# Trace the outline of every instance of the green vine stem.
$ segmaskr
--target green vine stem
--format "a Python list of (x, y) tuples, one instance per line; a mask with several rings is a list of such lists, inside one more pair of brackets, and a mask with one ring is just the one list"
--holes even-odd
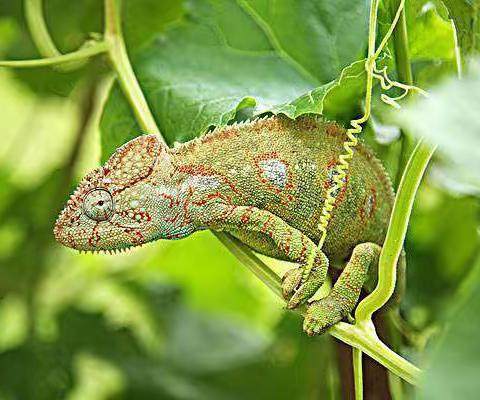
[[(406, 83), (408, 85), (413, 85), (413, 75), (409, 58), (408, 37), (405, 12), (403, 8), (400, 17), (392, 36), (394, 46), (395, 62), (396, 70), (399, 81)], [(395, 187), (398, 187), (401, 177), (409, 157), (410, 153), (414, 147), (413, 139), (403, 130), (401, 132), (401, 147), (398, 167), (395, 179)], [(391, 0), (391, 13), (393, 14), (398, 8), (400, 4), (400, 0)]]
[(43, 58), (26, 60), (8, 60), (0, 61), (0, 67), (21, 68), (32, 68), (50, 66), (58, 70), (69, 71), (79, 68), (84, 65), (88, 58), (107, 52), (108, 48), (107, 44), (103, 41), (90, 40), (86, 42), (76, 51), (64, 54), (58, 51), (48, 31), (44, 17), (42, 0), (25, 0), (24, 5), (26, 21), (34, 43), (38, 51)]
[(124, 93), (134, 112), (135, 116), (139, 123), (142, 129), (149, 133), (156, 133), (160, 135), (160, 131), (150, 109), (136, 78), (132, 67), (130, 63), (122, 33), (121, 20), (121, 0), (105, 0), (105, 40), (108, 45), (108, 52), (113, 66), (117, 74), (118, 79)]
[[(420, 375), (420, 370), (415, 366), (390, 349), (377, 337), (373, 326), (358, 326), (343, 322), (339, 322), (328, 330), (331, 335), (351, 346), (358, 349), (377, 361), (388, 369), (408, 382), (414, 384), (418, 383), (418, 379)], [(254, 259), (250, 258), (251, 251), (244, 245), (234, 238), (229, 235), (223, 235), (215, 233), (232, 253), (238, 257), (240, 261), (278, 296), (283, 299), (281, 292), (281, 278), (264, 263), (260, 261), (259, 263)], [(304, 308), (300, 308), (297, 312), (304, 313)]]
[(24, 6), (25, 18), (34, 43), (41, 56), (47, 58), (60, 56), (61, 54), (56, 47), (49, 33), (45, 20), (43, 12), (43, 0), (24, 0)]
[[(27, 25), (34, 43), (38, 51), (42, 57), (50, 59), (58, 59), (57, 57), (62, 56), (62, 53), (58, 50), (49, 33), (46, 23), (43, 11), (43, 0), (24, 0), (24, 12)], [(50, 64), (45, 64), (63, 71), (70, 71), (82, 67), (86, 61), (86, 57), (73, 60), (64, 61), (62, 58), (59, 62), (54, 62)], [(20, 67), (24, 65), (16, 65)]]
[(355, 400), (363, 400), (363, 379), (362, 352), (358, 349), (352, 346), (352, 360), (354, 380), (354, 384)]
[(364, 299), (357, 307), (355, 315), (357, 324), (361, 325), (367, 321), (371, 321), (371, 317), (373, 313), (385, 305), (393, 293), (396, 281), (396, 265), (402, 249), (416, 193), (428, 163), (434, 151), (434, 147), (420, 140), (410, 157), (401, 180), (396, 197), (384, 245), (380, 256), (378, 272), (378, 284), (371, 294)]
[(250, 250), (250, 249), (237, 239), (230, 235), (220, 232), (213, 231), (214, 235), (229, 249), (231, 253), (235, 255), (239, 261), (265, 284), (270, 289), (281, 297), (281, 281), (279, 276), (266, 264)]
[(104, 53), (108, 50), (107, 44), (101, 41), (99, 42), (95, 42), (87, 47), (84, 47), (74, 52), (51, 57), (31, 60), (0, 61), (0, 67), (30, 68), (49, 66), (59, 66), (65, 64), (69, 64), (72, 62), (82, 61), (88, 58)]

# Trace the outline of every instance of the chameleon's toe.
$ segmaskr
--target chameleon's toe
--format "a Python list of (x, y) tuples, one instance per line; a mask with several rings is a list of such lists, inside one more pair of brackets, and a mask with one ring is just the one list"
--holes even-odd
[(341, 320), (342, 316), (339, 311), (337, 304), (327, 298), (321, 300), (312, 302), (307, 309), (304, 319), (303, 328), (306, 333), (310, 336), (313, 336), (322, 334), (329, 328)]
[(298, 288), (295, 292), (290, 298), (287, 304), (287, 309), (294, 309), (301, 305), (306, 303), (317, 291), (321, 287), (323, 283), (325, 278), (323, 272), (315, 269), (313, 269), (310, 273), (307, 280), (302, 284)]
[(282, 294), (285, 300), (290, 300), (295, 293), (301, 282), (302, 276), (302, 270), (299, 268), (295, 268), (286, 272), (283, 278), (282, 283)]

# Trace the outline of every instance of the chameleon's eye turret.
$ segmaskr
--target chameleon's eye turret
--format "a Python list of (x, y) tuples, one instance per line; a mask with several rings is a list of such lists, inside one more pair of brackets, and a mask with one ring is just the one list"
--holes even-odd
[(114, 210), (114, 201), (109, 191), (105, 189), (94, 189), (85, 194), (83, 198), (82, 209), (86, 216), (93, 220), (98, 222), (108, 220), (112, 217)]

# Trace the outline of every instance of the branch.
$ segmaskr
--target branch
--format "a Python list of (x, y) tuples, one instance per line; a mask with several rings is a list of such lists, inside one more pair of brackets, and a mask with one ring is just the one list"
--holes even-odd
[(43, 0), (24, 0), (25, 19), (34, 43), (41, 56), (48, 58), (60, 56), (61, 52), (56, 47), (48, 31), (43, 13)]
[(401, 180), (395, 201), (384, 245), (380, 256), (378, 272), (378, 282), (376, 287), (373, 292), (362, 301), (357, 307), (355, 316), (358, 324), (362, 324), (366, 321), (370, 321), (372, 314), (379, 309), (384, 306), (394, 292), (396, 280), (396, 265), (402, 249), (416, 193), (428, 163), (434, 151), (434, 147), (425, 143), (421, 140), (417, 145), (408, 162)]
[[(45, 20), (43, 10), (43, 0), (25, 0), (24, 3), (25, 19), (33, 41), (37, 49), (42, 57), (50, 59), (54, 59), (62, 55), (55, 45), (49, 33)], [(77, 69), (83, 66), (86, 62), (86, 58), (80, 58), (73, 61), (64, 62), (47, 64), (61, 71), (69, 71)], [(40, 65), (30, 65), (33, 66), (42, 66)], [(24, 66), (22, 65), (14, 65), (17, 66)]]
[(80, 49), (74, 52), (66, 54), (39, 59), (29, 60), (0, 61), (0, 67), (27, 68), (31, 68), (49, 66), (57, 66), (74, 62), (82, 61), (86, 59), (106, 52), (107, 50), (107, 46), (105, 42), (96, 42), (96, 43)]
[[(409, 383), (416, 384), (420, 374), (420, 370), (412, 364), (390, 349), (376, 336), (373, 326), (358, 326), (343, 322), (339, 322), (327, 331), (336, 338), (364, 352), (394, 373), (404, 379)], [(229, 235), (214, 232), (217, 236), (235, 256), (267, 286), (278, 296), (283, 299), (281, 291), (281, 278), (264, 263), (257, 258), (246, 246), (237, 239)], [(304, 315), (304, 308), (301, 308), (297, 311)]]
[(141, 127), (146, 132), (158, 134), (166, 146), (165, 140), (161, 137), (160, 131), (153, 116), (135, 75), (129, 60), (125, 44), (122, 33), (121, 20), (121, 0), (105, 0), (105, 40), (108, 45), (108, 51), (110, 59), (115, 70), (120, 84), (124, 93), (134, 112), (135, 116)]

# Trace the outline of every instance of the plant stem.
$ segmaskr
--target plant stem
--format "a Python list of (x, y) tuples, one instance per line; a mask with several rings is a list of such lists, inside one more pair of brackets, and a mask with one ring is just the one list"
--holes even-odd
[(44, 19), (43, 10), (43, 0), (25, 0), (24, 3), (25, 15), (26, 21), (34, 43), (41, 56), (50, 58), (60, 56), (61, 54), (57, 49), (50, 35)]
[[(408, 40), (405, 10), (406, 9), (402, 8), (399, 19), (392, 34), (394, 46), (396, 69), (399, 81), (403, 82), (409, 85), (413, 85), (413, 75), (409, 59)], [(400, 5), (401, 0), (391, 0), (391, 13), (394, 15)]]
[[(61, 56), (62, 54), (57, 48), (50, 35), (45, 20), (43, 10), (43, 0), (24, 0), (24, 7), (25, 19), (33, 41), (39, 53), (43, 57), (51, 59)], [(72, 62), (72, 61), (58, 63), (46, 64), (52, 66), (56, 69), (63, 71), (71, 71), (80, 68), (85, 64), (86, 60), (85, 58), (79, 58)]]
[(154, 133), (158, 134), (162, 141), (165, 142), (162, 136), (138, 82), (135, 75), (129, 60), (124, 40), (123, 39), (121, 23), (121, 0), (105, 0), (105, 41), (107, 42), (110, 59), (115, 70), (120, 84), (126, 97), (132, 108), (136, 118), (143, 130), (150, 133)]
[[(413, 384), (417, 384), (420, 373), (419, 369), (386, 346), (376, 335), (373, 325), (366, 324), (362, 326), (358, 326), (343, 322), (339, 322), (328, 330), (329, 334), (351, 346), (358, 349), (377, 361), (391, 371), (408, 382)], [(281, 278), (264, 263), (260, 260), (244, 245), (238, 245), (238, 240), (228, 235), (220, 233), (214, 232), (220, 239), (240, 260), (250, 270), (268, 287), (278, 296), (283, 299), (281, 291)], [(297, 311), (303, 314), (305, 309), (300, 307)], [(237, 249), (231, 247), (233, 245), (237, 246)]]
[(377, 15), (378, 6), (379, 0), (372, 0), (369, 18), (368, 52), (367, 56), (366, 69), (367, 73), (366, 84), (365, 107), (365, 112), (362, 118), (356, 122), (360, 124), (364, 123), (369, 119), (371, 111), (371, 104), (373, 89), (373, 72), (375, 64), (375, 41), (376, 37)]
[(363, 378), (362, 357), (362, 353), (358, 348), (352, 347), (352, 360), (354, 380), (355, 400), (363, 400)]
[(98, 42), (87, 47), (82, 48), (74, 52), (66, 54), (39, 59), (31, 60), (0, 61), (0, 67), (29, 68), (49, 66), (56, 66), (77, 61), (81, 61), (99, 54), (106, 52), (108, 48), (106, 42)]
[(228, 234), (220, 232), (212, 231), (214, 234), (242, 263), (245, 266), (267, 286), (275, 293), (280, 294), (281, 292), (281, 282), (277, 274), (271, 269), (250, 250), (250, 249), (237, 239)]
[(416, 193), (428, 163), (434, 151), (434, 147), (420, 140), (413, 152), (408, 162), (401, 180), (395, 201), (384, 245), (380, 256), (378, 272), (378, 282), (376, 287), (371, 294), (364, 299), (357, 307), (356, 314), (357, 323), (361, 324), (365, 321), (370, 321), (372, 314), (386, 304), (394, 291), (396, 280), (396, 265), (402, 249)]
[[(411, 66), (409, 59), (408, 38), (405, 12), (404, 7), (401, 11), (400, 17), (392, 34), (393, 38), (395, 61), (398, 80), (408, 85), (413, 85), (413, 76)], [(401, 135), (401, 147), (399, 160), (396, 177), (395, 178), (395, 186), (398, 186), (403, 172), (407, 163), (411, 152), (414, 146), (414, 143), (410, 135), (408, 135), (402, 128)], [(401, 0), (391, 0), (391, 13), (394, 14), (400, 5)]]
[(362, 327), (342, 322), (339, 322), (328, 330), (331, 335), (351, 346), (357, 348), (381, 364), (389, 370), (409, 383), (417, 385), (421, 372), (418, 368), (390, 349), (382, 342), (370, 328)]
[(459, 48), (458, 34), (454, 19), (451, 19), (451, 23), (453, 32), (455, 49), (455, 55), (457, 71), (457, 77), (458, 79), (462, 79), (463, 73), (462, 56), (460, 46)]

